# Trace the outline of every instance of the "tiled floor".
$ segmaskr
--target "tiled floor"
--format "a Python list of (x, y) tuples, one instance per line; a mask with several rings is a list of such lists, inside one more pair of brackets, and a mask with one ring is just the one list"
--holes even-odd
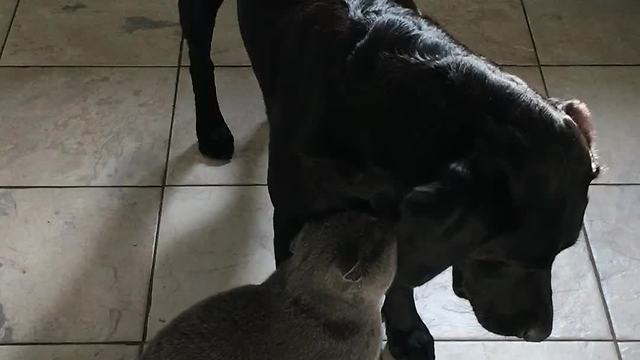
[[(193, 97), (180, 39), (175, 0), (141, 1), (113, 0), (0, 0), (0, 297), (0, 360), (25, 360), (134, 360), (140, 346), (179, 311), (204, 296), (241, 284), (262, 281), (273, 268), (271, 241), (271, 207), (265, 187), (268, 129), (260, 96), (238, 34), (233, 1), (226, 3), (217, 27), (215, 53), (222, 109), (237, 137), (238, 155), (228, 164), (202, 159), (194, 145)], [(640, 3), (636, 0), (421, 0), (418, 5), (473, 49), (491, 58), (538, 89), (554, 96), (583, 98), (591, 107), (599, 133), (600, 155), (609, 170), (592, 187), (585, 232), (578, 244), (558, 257), (554, 270), (556, 324), (551, 339), (543, 344), (529, 344), (489, 334), (478, 325), (468, 304), (452, 295), (450, 273), (443, 274), (416, 292), (419, 309), (437, 339), (438, 359), (474, 360), (529, 359), (640, 360), (640, 135)]]

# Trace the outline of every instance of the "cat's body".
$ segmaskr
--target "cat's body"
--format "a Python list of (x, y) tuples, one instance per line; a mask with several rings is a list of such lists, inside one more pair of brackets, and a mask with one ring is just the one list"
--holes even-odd
[(374, 360), (379, 356), (381, 344), (381, 308), (383, 296), (393, 277), (395, 266), (395, 244), (386, 235), (382, 235), (374, 219), (364, 215), (342, 214), (306, 227), (295, 243), (294, 256), (262, 284), (244, 286), (209, 298), (190, 308), (159, 333), (146, 350), (142, 360), (292, 360), (297, 359), (324, 360)]

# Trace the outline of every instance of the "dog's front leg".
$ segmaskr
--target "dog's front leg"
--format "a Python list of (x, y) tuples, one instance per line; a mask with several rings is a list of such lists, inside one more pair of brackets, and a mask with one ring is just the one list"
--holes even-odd
[(274, 251), (276, 267), (278, 267), (292, 255), (290, 248), (291, 243), (300, 230), (304, 226), (304, 221), (299, 221), (289, 214), (276, 206), (274, 209), (274, 215), (273, 219), (274, 227)]
[(413, 295), (413, 287), (402, 285), (395, 282), (387, 293), (383, 308), (388, 344), (391, 353), (396, 360), (435, 360), (434, 340), (425, 324), (422, 321), (417, 311)]
[(223, 0), (179, 0), (180, 19), (184, 35), (189, 47), (190, 69), (195, 97), (196, 113), (196, 132), (200, 151), (205, 155), (213, 158), (226, 160), (232, 157), (234, 149), (234, 139), (221, 113), (217, 96), (213, 61), (210, 54), (216, 15)]

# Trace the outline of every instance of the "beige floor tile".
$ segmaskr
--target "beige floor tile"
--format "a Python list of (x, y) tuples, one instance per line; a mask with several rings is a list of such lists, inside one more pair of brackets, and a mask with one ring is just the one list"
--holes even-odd
[(1, 47), (6, 35), (9, 28), (9, 25), (13, 16), (14, 11), (17, 1), (18, 0), (0, 0), (0, 47)]
[(0, 190), (0, 283), (2, 287), (0, 294), (0, 342), (63, 342), (102, 341), (140, 341), (143, 326), (152, 252), (160, 194), (158, 189), (96, 189), (40, 189)]
[(622, 360), (636, 360), (640, 359), (640, 343), (620, 343), (620, 347), (622, 355)]
[(195, 132), (195, 108), (192, 87), (189, 72), (185, 69), (181, 74), (173, 132), (168, 178), (168, 184), (245, 184), (266, 183), (268, 152), (268, 127), (261, 92), (250, 68), (218, 68), (216, 73), (218, 94), (222, 112), (235, 137), (236, 151), (231, 162), (222, 162), (210, 160), (201, 155), (198, 150)]
[[(554, 328), (551, 338), (572, 339), (578, 338), (595, 339), (610, 339), (611, 337), (603, 306), (585, 242), (581, 239), (577, 245), (561, 253), (554, 264), (553, 270)], [(419, 312), (436, 339), (499, 339), (503, 337), (489, 333), (480, 326), (468, 301), (458, 298), (451, 289), (451, 273), (448, 271), (417, 290), (415, 296)]]
[(434, 19), (458, 40), (474, 51), (493, 60), (498, 63), (515, 65), (536, 64), (536, 58), (520, 0), (495, 0), (485, 1), (463, 0), (417, 0), (416, 2), (423, 14)]
[[(441, 360), (563, 360), (618, 360), (613, 343), (599, 342), (560, 342), (548, 342), (537, 344), (533, 343), (511, 342), (445, 342), (436, 344), (436, 359)], [(391, 355), (386, 350), (383, 356), (383, 360), (392, 360)]]
[(551, 96), (565, 98), (578, 98), (588, 103), (593, 115), (593, 122), (597, 132), (596, 141), (598, 150), (602, 163), (606, 169), (597, 182), (619, 183), (640, 182), (640, 157), (636, 154), (640, 153), (640, 123), (637, 118), (640, 111), (640, 104), (637, 97), (640, 92), (640, 67), (544, 67), (543, 71)]
[(274, 270), (272, 219), (272, 207), (265, 187), (244, 187), (180, 188), (168, 189), (165, 196), (154, 279), (152, 308), (148, 324), (150, 337), (180, 312), (203, 298), (234, 287), (250, 283), (261, 283)]
[(0, 185), (145, 185), (161, 183), (164, 170), (175, 81), (175, 69), (37, 68), (1, 68), (0, 73), (0, 89), (11, 96), (0, 96)]
[(640, 340), (640, 272), (640, 206), (640, 186), (623, 187), (599, 186), (591, 189), (591, 203), (588, 209), (586, 225), (594, 253), (597, 266), (600, 273), (603, 290), (611, 313), (612, 320), (618, 339), (627, 340)]
[(562, 65), (591, 64), (640, 64), (640, 28), (638, 24), (640, 17), (640, 2), (633, 0), (613, 0), (609, 1), (595, 0), (525, 0), (526, 7), (529, 17), (540, 60), (544, 64)]
[(517, 76), (523, 80), (533, 89), (539, 93), (544, 95), (545, 91), (544, 84), (538, 67), (525, 67), (503, 66), (502, 69), (507, 72)]
[(118, 0), (21, 0), (19, 8), (3, 56), (0, 63), (16, 65), (177, 65), (181, 33), (178, 21), (177, 0), (138, 1)]
[(0, 347), (0, 357), (4, 360), (136, 360), (138, 352), (138, 346), (114, 345), (34, 345), (32, 346), (6, 346)]
[[(213, 58), (216, 65), (251, 65), (243, 43), (240, 32), (237, 17), (237, 0), (227, 0), (223, 2), (216, 18), (212, 51)], [(183, 51), (183, 55), (182, 64), (187, 66), (190, 62), (188, 56), (188, 49), (185, 40), (185, 47)]]

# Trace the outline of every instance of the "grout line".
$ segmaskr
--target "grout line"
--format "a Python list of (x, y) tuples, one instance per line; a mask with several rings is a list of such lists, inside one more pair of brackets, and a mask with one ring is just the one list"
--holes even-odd
[(40, 185), (32, 186), (0, 186), (0, 190), (18, 190), (41, 189), (109, 189), (132, 188), (168, 188), (207, 187), (266, 187), (267, 183), (222, 183), (220, 184), (181, 184), (169, 185), (171, 184), (163, 185), (75, 185), (45, 186), (47, 185), (39, 186)]
[[(56, 65), (52, 64), (41, 64), (37, 65), (35, 64), (27, 65), (5, 64), (1, 64), (0, 68), (178, 68), (187, 68), (190, 66), (181, 64), (179, 65), (129, 65), (113, 64), (107, 65), (75, 64), (77, 65), (60, 64)], [(215, 68), (251, 68), (251, 65), (215, 65)], [(530, 66), (528, 65), (509, 65), (512, 66)]]
[(144, 350), (144, 343), (142, 343), (138, 345), (137, 355), (136, 359), (142, 359), (142, 357)]
[(525, 5), (524, 0), (520, 0), (521, 5), (527, 26), (536, 59), (538, 70), (542, 81), (545, 94), (548, 98), (549, 93), (546, 81), (544, 76), (538, 51), (532, 29), (530, 24), (530, 20)]
[(222, 183), (220, 184), (183, 184), (169, 185), (165, 185), (165, 187), (172, 188), (194, 187), (198, 188), (215, 187), (265, 187), (268, 185), (265, 183), (236, 183), (238, 184), (230, 183)]
[(181, 68), (180, 67), (184, 42), (180, 41), (177, 63), (176, 75), (174, 87), (174, 93), (171, 117), (166, 154), (165, 155), (165, 163), (162, 184), (161, 196), (158, 210), (157, 223), (152, 253), (152, 259), (148, 285), (147, 300), (143, 326), (142, 339), (142, 344), (147, 340), (148, 332), (148, 325), (152, 302), (154, 277), (157, 254), (162, 216), (162, 212), (164, 204), (164, 200), (166, 191), (166, 182), (168, 173), (173, 131), (176, 111), (176, 106), (178, 94), (180, 79)]
[(268, 185), (265, 183), (236, 183), (238, 184), (230, 183), (222, 183), (220, 184), (185, 184), (167, 185), (164, 187), (178, 187), (176, 188), (183, 187), (265, 187)]
[(55, 65), (49, 64), (29, 65), (2, 64), (0, 68), (126, 68), (175, 68), (179, 66), (175, 65), (124, 65), (118, 64), (102, 65), (78, 64), (74, 65), (62, 64)]
[[(214, 64), (214, 69), (217, 68), (250, 68), (253, 66), (249, 64)], [(188, 64), (181, 64), (180, 67), (187, 68), (191, 65)]]
[(0, 343), (0, 347), (23, 346), (59, 346), (88, 345), (119, 345), (136, 346), (144, 343), (140, 341), (106, 341), (102, 342), (96, 341), (79, 342), (75, 341), (71, 341), (67, 342), (24, 342), (4, 343)]
[[(15, 64), (0, 64), (0, 69), (5, 68), (117, 68), (126, 68), (174, 68), (178, 67), (183, 68), (187, 68), (190, 66), (182, 64), (178, 66), (176, 65), (123, 65), (119, 64), (99, 65), (82, 64), (72, 65), (58, 64), (60, 65), (46, 64), (17, 65)], [(580, 64), (522, 64), (497, 63), (497, 66), (502, 67), (521, 67), (526, 68), (541, 67), (543, 68), (550, 67), (640, 67), (640, 64), (618, 64), (608, 63), (596, 64), (598, 63), (588, 64), (584, 63)], [(236, 65), (232, 64), (226, 64), (222, 65), (215, 65), (215, 68), (250, 68), (253, 66), (240, 64)]]
[(0, 59), (1, 59), (4, 52), (5, 47), (8, 41), (11, 30), (13, 26), (14, 20), (16, 16), (19, 4), (20, 4), (20, 0), (17, 0), (10, 20), (7, 29), (7, 33), (6, 31), (5, 37), (0, 48)]
[(498, 63), (494, 63), (499, 67), (516, 67), (529, 68), (538, 67), (538, 65), (536, 64), (518, 64)]
[[(80, 341), (71, 341), (67, 342), (22, 342), (0, 343), (0, 348), (4, 347), (21, 346), (71, 346), (108, 345), (142, 346), (147, 342), (143, 341), (88, 341), (84, 342)], [(526, 341), (519, 339), (463, 339), (448, 338), (444, 339), (435, 339), (435, 343), (502, 343), (527, 343)], [(610, 339), (607, 340), (603, 339), (549, 339), (544, 341), (546, 343), (614, 343), (614, 341)], [(640, 343), (640, 340), (621, 340), (620, 343), (631, 343), (633, 344)]]
[(156, 230), (155, 231), (151, 257), (152, 257), (151, 266), (149, 277), (147, 296), (146, 300), (145, 309), (144, 321), (142, 331), (142, 341), (143, 343), (146, 339), (148, 331), (148, 321), (150, 313), (152, 300), (152, 294), (154, 273), (160, 229), (160, 225), (162, 216), (162, 212), (164, 204), (165, 190), (163, 186), (161, 190), (159, 206), (157, 214)]
[[(436, 338), (434, 341), (437, 343), (439, 342), (443, 343), (450, 342), (485, 342), (498, 343), (502, 342), (515, 343), (529, 343), (523, 340), (515, 338), (495, 339), (496, 338), (488, 339), (466, 339), (446, 338), (440, 339)], [(614, 341), (610, 339), (597, 339), (581, 338), (577, 339), (567, 338), (558, 338), (556, 339), (548, 339), (543, 341), (546, 343), (556, 343), (579, 342), (584, 342), (607, 343), (611, 343)]]
[(33, 186), (0, 186), (0, 189), (26, 189), (24, 190), (33, 189), (94, 189), (127, 188), (161, 188), (161, 185), (59, 185), (61, 186), (53, 185), (35, 185)]
[(613, 183), (593, 183), (589, 185), (591, 186), (636, 186), (640, 185), (640, 183), (615, 183), (611, 182)]
[(619, 360), (623, 360), (617, 338), (610, 311), (603, 289), (601, 280), (601, 276), (596, 263), (595, 258), (593, 251), (588, 233), (583, 223), (583, 227), (582, 231), (585, 238), (585, 242), (587, 246), (589, 251), (589, 255), (591, 263), (597, 282), (598, 289), (600, 294), (603, 305), (611, 334), (615, 347), (617, 355)]
[(602, 64), (596, 63), (588, 63), (566, 64), (541, 63), (541, 67), (636, 67), (640, 66), (640, 63), (600, 63)]

